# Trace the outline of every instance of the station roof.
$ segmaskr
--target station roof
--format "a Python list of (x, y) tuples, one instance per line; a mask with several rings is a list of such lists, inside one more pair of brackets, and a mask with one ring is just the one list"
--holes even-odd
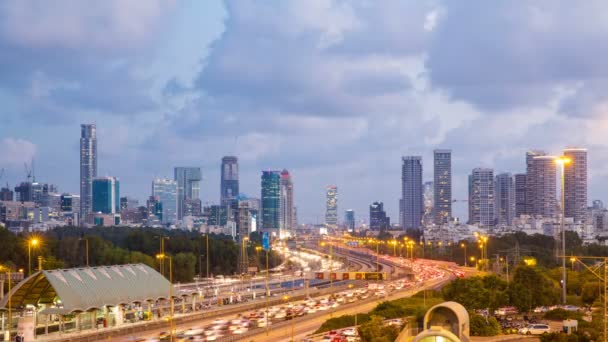
[[(56, 298), (61, 299), (61, 305), (51, 309), (47, 309), (50, 313), (67, 314), (67, 313), (88, 311), (94, 309), (100, 309), (105, 306), (113, 306), (138, 302), (152, 301), (169, 298), (169, 281), (154, 269), (144, 264), (129, 264), (122, 265), (38, 271), (11, 288), (12, 308), (19, 308), (29, 304), (33, 305), (42, 304), (52, 304)], [(7, 309), (8, 295), (0, 301), (0, 308)]]

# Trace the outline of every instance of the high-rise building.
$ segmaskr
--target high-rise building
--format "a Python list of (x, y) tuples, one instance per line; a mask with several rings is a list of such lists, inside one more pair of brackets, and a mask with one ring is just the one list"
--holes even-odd
[(526, 179), (526, 184), (527, 190), (526, 195), (527, 207), (531, 210), (527, 213), (536, 217), (550, 218), (554, 218), (556, 207), (556, 170), (555, 157), (546, 155), (536, 155), (531, 158)]
[(515, 190), (515, 217), (519, 217), (523, 215), (527, 214), (527, 207), (526, 194), (527, 188), (526, 184), (527, 174), (514, 174)]
[(163, 217), (163, 207), (159, 197), (157, 196), (150, 196), (146, 202), (147, 215), (146, 216), (146, 224), (149, 226), (160, 225), (162, 221)]
[(157, 179), (159, 178), (153, 180), (152, 187), (152, 196), (157, 197), (162, 206), (162, 218), (161, 222), (166, 225), (174, 224), (177, 220), (177, 182), (169, 179)]
[(494, 174), (492, 169), (486, 168), (474, 168), (469, 178), (469, 224), (478, 224), (482, 226), (493, 226), (495, 222), (495, 216), (494, 180)]
[(261, 178), (261, 194), (262, 216), (262, 222), (261, 230), (264, 232), (268, 232), (278, 237), (280, 233), (280, 171), (263, 171)]
[(431, 225), (434, 221), (433, 215), (434, 197), (434, 184), (431, 180), (431, 182), (425, 182), (423, 185), (423, 201), (424, 205), (423, 222), (423, 226)]
[(442, 149), (434, 150), (434, 204), (433, 208), (434, 212), (434, 219), (436, 224), (440, 225), (449, 221), (452, 216), (452, 181), (451, 158), (451, 150)]
[(81, 127), (80, 150), (80, 196), (81, 200), (80, 215), (84, 219), (92, 211), (93, 191), (92, 187), (93, 181), (97, 176), (97, 149), (96, 126), (95, 124), (82, 124)]
[(335, 226), (338, 224), (338, 194), (337, 196), (338, 191), (337, 186), (332, 185), (326, 187), (326, 210), (325, 221), (326, 225), (330, 225)]
[(287, 170), (283, 170), (280, 175), (280, 224), (281, 228), (287, 230), (291, 231), (296, 228), (294, 220), (294, 197), (293, 182), (291, 176)]
[(349, 209), (345, 211), (345, 216), (344, 223), (346, 227), (347, 231), (351, 232), (354, 231), (355, 227), (355, 213), (353, 209)]
[(495, 189), (494, 193), (495, 197), (495, 218), (497, 224), (511, 226), (515, 217), (515, 210), (516, 204), (515, 197), (515, 187), (514, 180), (511, 173), (502, 173), (495, 176)]
[(120, 209), (120, 198), (119, 181), (114, 177), (103, 177), (94, 179), (92, 184), (93, 194), (93, 202), (92, 211), (96, 213), (111, 214), (119, 213)]
[(525, 188), (526, 186), (525, 199), (526, 203), (525, 214), (530, 215), (534, 215), (534, 206), (536, 191), (535, 183), (536, 179), (534, 171), (534, 158), (538, 156), (547, 156), (546, 152), (539, 150), (531, 150), (526, 153), (526, 175)]
[(186, 211), (184, 205), (184, 201), (189, 200), (200, 200), (200, 183), (202, 179), (201, 169), (198, 167), (174, 167), (174, 179), (177, 183), (177, 199), (178, 197), (177, 206), (178, 219), (182, 219)]
[(587, 150), (583, 148), (568, 148), (563, 151), (565, 157), (569, 158), (571, 162), (564, 165), (564, 185), (565, 189), (564, 194), (565, 199), (564, 204), (564, 209), (565, 217), (573, 218), (575, 222), (586, 222), (587, 204)]
[(369, 207), (370, 213), (370, 230), (383, 230), (390, 229), (390, 217), (388, 217), (383, 207), (383, 202), (375, 202)]
[(61, 195), (61, 211), (64, 213), (74, 213), (78, 214), (80, 211), (80, 197), (77, 195), (66, 193), (65, 193)]
[(14, 197), (14, 194), (7, 185), (7, 187), (3, 187), (0, 191), (0, 201), (13, 201)]
[(237, 157), (233, 156), (226, 156), (222, 158), (221, 173), (221, 205), (230, 205), (230, 202), (234, 199), (239, 195), (239, 186), (238, 165), (238, 161)]
[(16, 201), (23, 202), (33, 202), (33, 187), (31, 182), (21, 182), (19, 185), (14, 188), (16, 196)]
[(408, 156), (402, 158), (402, 199), (401, 203), (402, 209), (401, 211), (403, 216), (400, 221), (404, 230), (419, 230), (421, 227), (424, 210), (423, 198), (422, 169), (422, 158), (419, 156)]

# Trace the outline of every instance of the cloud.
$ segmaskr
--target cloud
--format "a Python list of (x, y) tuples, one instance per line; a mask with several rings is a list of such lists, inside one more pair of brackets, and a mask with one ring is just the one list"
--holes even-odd
[(30, 163), (35, 155), (37, 149), (35, 144), (27, 140), (15, 138), (5, 138), (0, 141), (0, 158), (0, 166), (5, 167), (21, 167), (25, 163)]

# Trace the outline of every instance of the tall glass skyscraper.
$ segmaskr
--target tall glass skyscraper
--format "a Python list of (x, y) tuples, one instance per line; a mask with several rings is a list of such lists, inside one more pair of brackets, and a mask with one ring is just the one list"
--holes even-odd
[(104, 177), (93, 180), (92, 188), (93, 190), (93, 204), (92, 208), (93, 212), (100, 212), (106, 214), (117, 214), (120, 210), (120, 198), (119, 181), (114, 177)]
[(449, 221), (452, 216), (452, 181), (451, 158), (451, 150), (439, 149), (434, 150), (434, 204), (433, 208), (434, 214), (434, 220), (437, 225), (440, 225)]
[(347, 209), (345, 212), (345, 216), (344, 223), (348, 231), (354, 231), (356, 222), (355, 221), (355, 213), (353, 209)]
[(93, 181), (97, 176), (97, 149), (96, 128), (96, 124), (82, 124), (81, 127), (80, 150), (80, 196), (81, 200), (80, 211), (80, 215), (83, 220), (87, 218), (85, 217), (92, 211), (92, 196), (93, 192), (92, 185)]
[(154, 179), (152, 185), (152, 196), (157, 197), (159, 201), (162, 205), (162, 224), (174, 224), (177, 220), (177, 182), (173, 180), (167, 179)]
[(261, 194), (262, 216), (262, 225), (261, 230), (279, 236), (280, 230), (280, 171), (263, 171), (261, 178)]
[(177, 207), (178, 219), (182, 219), (186, 211), (184, 204), (185, 200), (200, 200), (200, 184), (202, 177), (201, 169), (198, 167), (174, 167), (174, 179), (177, 183)]
[(337, 186), (332, 185), (326, 187), (326, 210), (325, 221), (327, 225), (337, 225), (338, 221), (338, 203), (337, 205), (338, 195), (337, 196), (338, 191)]
[(565, 213), (565, 217), (570, 217), (574, 219), (574, 222), (587, 222), (587, 216), (587, 150), (583, 148), (568, 148), (563, 151), (564, 155), (572, 161), (564, 166), (564, 183), (565, 189), (564, 193), (565, 199), (564, 207)]
[(226, 156), (222, 158), (221, 173), (221, 193), (220, 202), (222, 205), (229, 206), (232, 200), (234, 200), (239, 194), (238, 158), (234, 156)]
[(494, 192), (495, 188), (494, 181), (494, 174), (493, 169), (485, 168), (474, 168), (469, 178), (469, 224), (478, 224), (485, 227), (493, 226), (495, 223), (495, 203)]
[(290, 231), (295, 229), (294, 201), (293, 182), (291, 176), (287, 170), (282, 170), (280, 177), (280, 214), (281, 228)]
[(421, 227), (422, 218), (424, 211), (423, 201), (422, 166), (422, 158), (419, 156), (408, 156), (402, 158), (402, 199), (401, 203), (402, 207), (400, 211), (403, 216), (400, 221), (404, 230), (419, 230)]
[(495, 212), (496, 210), (495, 218), (497, 224), (510, 226), (515, 218), (516, 198), (516, 191), (514, 179), (510, 173), (502, 173), (495, 176)]

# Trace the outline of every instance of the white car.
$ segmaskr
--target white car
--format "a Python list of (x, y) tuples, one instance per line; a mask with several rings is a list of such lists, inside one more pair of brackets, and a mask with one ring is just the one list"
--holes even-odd
[(549, 326), (545, 324), (531, 324), (523, 328), (519, 329), (518, 333), (520, 334), (527, 335), (540, 335), (551, 332), (551, 330)]

